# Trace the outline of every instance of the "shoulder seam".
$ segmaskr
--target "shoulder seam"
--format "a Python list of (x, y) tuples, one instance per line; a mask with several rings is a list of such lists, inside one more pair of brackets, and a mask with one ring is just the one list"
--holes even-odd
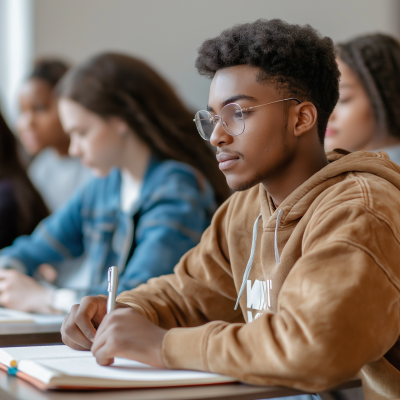
[(373, 217), (383, 222), (390, 230), (399, 246), (400, 246), (400, 239), (393, 230), (390, 221), (381, 214), (375, 210), (373, 210), (369, 207), (367, 205), (357, 204), (352, 205), (355, 207), (361, 207), (368, 213)]
[(363, 195), (363, 198), (368, 208), (371, 208), (372, 203), (372, 199), (368, 183), (367, 183), (365, 178), (356, 174), (354, 174), (355, 179), (360, 187)]
[(397, 282), (397, 280), (395, 276), (388, 271), (387, 270), (377, 259), (371, 251), (367, 248), (347, 238), (345, 238), (339, 239), (341, 238), (334, 240), (334, 242), (341, 242), (357, 248), (361, 250), (365, 253), (374, 261), (376, 265), (380, 267), (381, 269), (396, 288), (399, 293), (400, 291), (400, 282)]

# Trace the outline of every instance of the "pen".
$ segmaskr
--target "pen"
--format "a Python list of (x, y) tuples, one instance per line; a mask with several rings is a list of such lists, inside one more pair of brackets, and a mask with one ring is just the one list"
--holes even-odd
[(107, 313), (109, 313), (115, 309), (115, 304), (117, 291), (118, 283), (118, 267), (114, 266), (113, 266), (108, 269), (108, 288)]

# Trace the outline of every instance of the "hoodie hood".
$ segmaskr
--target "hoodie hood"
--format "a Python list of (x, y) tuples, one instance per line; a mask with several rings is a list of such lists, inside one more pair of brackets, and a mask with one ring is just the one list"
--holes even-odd
[[(247, 283), (251, 270), (253, 264), (257, 241), (258, 226), (261, 216), (263, 220), (263, 230), (274, 229), (274, 250), (276, 267), (280, 264), (280, 258), (278, 242), (278, 229), (294, 223), (304, 216), (304, 215), (310, 208), (315, 199), (329, 187), (343, 180), (343, 174), (361, 172), (366, 172), (380, 177), (390, 182), (400, 190), (400, 167), (396, 164), (390, 161), (389, 156), (384, 152), (380, 152), (374, 153), (362, 151), (351, 153), (345, 150), (337, 149), (327, 153), (329, 164), (311, 177), (287, 197), (279, 207), (275, 210), (272, 200), (264, 188), (262, 184), (259, 185), (260, 203), (261, 212), (254, 223), (250, 256), (245, 269), (242, 282), (234, 309), (236, 310)], [(269, 296), (269, 289), (266, 294)]]
[(271, 199), (261, 184), (259, 185), (260, 195), (260, 205), (264, 229), (271, 228), (275, 229), (277, 217), (278, 219), (279, 209), (283, 211), (279, 226), (286, 226), (301, 218), (308, 210), (316, 198), (328, 188), (343, 180), (342, 174), (359, 172), (369, 173), (387, 180), (400, 190), (400, 166), (391, 161), (386, 153), (382, 151), (375, 153), (364, 151), (360, 151), (352, 153), (341, 149), (337, 149), (327, 153), (329, 164), (311, 177), (288, 196), (275, 211)]

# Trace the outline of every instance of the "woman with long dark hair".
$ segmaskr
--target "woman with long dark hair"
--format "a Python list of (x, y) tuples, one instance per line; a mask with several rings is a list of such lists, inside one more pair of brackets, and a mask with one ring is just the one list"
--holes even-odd
[[(107, 268), (112, 265), (118, 266), (120, 272), (119, 291), (132, 288), (154, 276), (171, 273), (173, 268), (183, 254), (197, 244), (203, 231), (207, 227), (216, 208), (231, 194), (211, 149), (198, 135), (192, 116), (169, 85), (152, 69), (142, 61), (125, 55), (108, 53), (93, 58), (69, 71), (58, 86), (60, 118), (64, 129), (70, 137), (69, 154), (78, 158), (98, 176), (80, 191), (60, 210), (47, 219), (30, 237), (21, 238), (0, 253), (0, 265), (15, 269), (11, 271), (0, 271), (0, 303), (8, 307), (32, 311), (50, 312), (54, 310), (67, 310), (84, 295), (107, 292)], [(72, 270), (58, 269), (56, 287), (44, 290), (31, 278), (40, 263), (52, 263), (85, 255), (85, 263)], [(5, 281), (12, 290), (1, 291)], [(22, 266), (24, 274), (15, 271)]]
[(358, 37), (345, 43), (339, 44), (337, 61), (341, 73), (340, 88), (340, 97), (336, 107), (330, 118), (326, 132), (325, 143), (327, 149), (340, 148), (352, 151), (363, 150), (374, 151), (385, 150), (393, 161), (400, 165), (400, 43), (395, 39), (385, 34), (372, 34)]
[(42, 199), (30, 181), (24, 167), (19, 159), (16, 139), (0, 113), (0, 249), (11, 244), (17, 236), (30, 234), (41, 220), (48, 215), (47, 209)]

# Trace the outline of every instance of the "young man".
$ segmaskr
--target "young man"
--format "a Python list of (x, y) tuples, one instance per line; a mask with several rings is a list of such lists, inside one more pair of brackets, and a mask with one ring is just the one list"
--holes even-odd
[(134, 290), (121, 294), (118, 298), (120, 309), (106, 316), (106, 298), (90, 296), (74, 307), (61, 328), (65, 344), (77, 349), (91, 349), (100, 364), (107, 365), (116, 357), (130, 358), (159, 367), (195, 369), (225, 374), (253, 384), (283, 385), (315, 392), (325, 390), (351, 378), (359, 372), (364, 379), (366, 398), (400, 398), (400, 359), (396, 345), (400, 331), (399, 303), (400, 275), (398, 261), (400, 250), (400, 169), (383, 153), (349, 153), (342, 150), (324, 154), (323, 141), (327, 121), (338, 99), (338, 72), (332, 40), (320, 35), (309, 26), (290, 25), (279, 20), (260, 20), (250, 24), (239, 25), (204, 43), (200, 49), (196, 65), (201, 74), (212, 77), (209, 100), (209, 113), (201, 111), (195, 117), (201, 135), (217, 148), (217, 159), (230, 187), (237, 192), (216, 212), (211, 226), (204, 234), (200, 244), (181, 259), (174, 274), (154, 279)]

